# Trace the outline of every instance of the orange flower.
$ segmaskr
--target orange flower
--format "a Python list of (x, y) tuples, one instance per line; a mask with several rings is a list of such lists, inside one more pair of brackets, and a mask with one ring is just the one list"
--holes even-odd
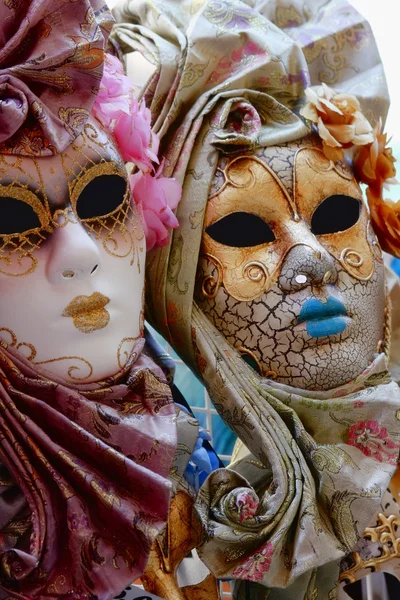
[(382, 186), (387, 180), (395, 177), (396, 171), (394, 164), (396, 160), (392, 153), (392, 149), (387, 146), (387, 134), (382, 134), (382, 122), (381, 118), (374, 129), (374, 139), (372, 143), (365, 146), (357, 148), (353, 158), (353, 164), (354, 172), (358, 180), (368, 185), (378, 192), (380, 191)]
[(383, 250), (399, 258), (400, 258), (400, 201), (393, 203), (384, 200), (380, 194), (375, 192), (371, 187), (368, 187), (366, 192), (371, 215), (371, 219), (375, 233), (376, 233), (380, 244)]
[(355, 96), (348, 94), (338, 94), (325, 84), (316, 88), (308, 88), (304, 91), (309, 102), (299, 111), (302, 116), (316, 124), (323, 144), (323, 150), (326, 157), (331, 160), (336, 161), (344, 158), (343, 149), (372, 143), (374, 139), (373, 129), (361, 110), (360, 104)]

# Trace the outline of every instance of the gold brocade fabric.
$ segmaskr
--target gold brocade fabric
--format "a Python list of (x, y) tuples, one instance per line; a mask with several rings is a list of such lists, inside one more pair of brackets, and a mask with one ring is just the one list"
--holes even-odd
[[(219, 413), (249, 449), (251, 455), (235, 464), (235, 470), (218, 470), (209, 477), (200, 492), (197, 507), (206, 533), (200, 556), (217, 576), (237, 579), (236, 599), (262, 600), (324, 600), (335, 598), (340, 560), (352, 550), (377, 511), (397, 462), (400, 422), (397, 418), (400, 392), (388, 375), (383, 354), (351, 384), (326, 392), (308, 392), (273, 383), (257, 375), (206, 318), (193, 299), (206, 204), (220, 152), (232, 154), (302, 138), (308, 131), (293, 109), (307, 85), (324, 81), (341, 91), (355, 92), (372, 123), (387, 111), (387, 91), (371, 28), (345, 0), (278, 1), (188, 0), (180, 2), (124, 0), (113, 10), (118, 24), (110, 37), (123, 54), (138, 49), (157, 68), (142, 92), (154, 116), (154, 130), (161, 136), (165, 175), (175, 177), (183, 184), (183, 196), (176, 213), (181, 226), (172, 233), (169, 245), (148, 254), (147, 316), (205, 384)], [(374, 438), (383, 449), (388, 435), (391, 455), (381, 452), (380, 460), (367, 455)], [(357, 444), (357, 435), (364, 436), (365, 448)]]

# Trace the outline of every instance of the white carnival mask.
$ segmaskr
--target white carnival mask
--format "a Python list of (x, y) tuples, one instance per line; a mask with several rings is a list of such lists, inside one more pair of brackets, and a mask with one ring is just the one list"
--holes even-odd
[(145, 240), (141, 222), (133, 204), (125, 167), (114, 141), (92, 117), (73, 144), (62, 153), (48, 158), (31, 158), (7, 155), (0, 155), (0, 204), (3, 208), (0, 224), (0, 337), (35, 365), (70, 383), (86, 383), (101, 380), (123, 369), (137, 340), (143, 333), (143, 303)]

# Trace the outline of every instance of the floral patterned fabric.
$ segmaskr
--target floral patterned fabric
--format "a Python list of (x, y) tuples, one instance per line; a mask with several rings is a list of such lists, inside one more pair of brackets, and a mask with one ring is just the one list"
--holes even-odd
[(297, 113), (305, 87), (324, 82), (342, 92), (355, 94), (372, 124), (388, 110), (387, 92), (380, 60), (369, 24), (344, 0), (303, 0), (288, 2), (281, 0), (212, 0), (154, 1), (121, 0), (113, 12), (118, 22), (110, 38), (120, 53), (138, 50), (156, 67), (143, 92), (165, 155), (164, 175), (176, 177), (183, 185), (183, 197), (175, 212), (181, 226), (175, 230), (168, 246), (148, 254), (147, 316), (205, 384), (219, 413), (249, 449), (250, 455), (241, 457), (231, 468), (213, 472), (200, 490), (197, 507), (206, 534), (200, 557), (217, 576), (237, 579), (236, 598), (258, 600), (325, 600), (335, 597), (340, 560), (353, 549), (375, 513), (393, 473), (398, 454), (400, 430), (399, 412), (400, 391), (387, 374), (385, 359), (382, 355), (352, 384), (329, 392), (311, 394), (261, 379), (215, 329), (193, 300), (196, 273), (206, 204), (220, 152), (228, 154), (302, 138), (308, 131)]
[(113, 20), (105, 2), (101, 0), (0, 0), (0, 153), (6, 153), (33, 156), (47, 156), (65, 150), (80, 132), (90, 114), (102, 76), (104, 57), (104, 50)]
[(172, 484), (168, 478), (176, 447), (175, 409), (169, 387), (160, 368), (142, 350), (144, 339), (139, 339), (126, 372), (101, 383), (67, 387), (61, 382), (48, 379), (45, 374), (34, 371), (32, 365), (2, 345), (0, 352), (0, 598), (17, 598), (89, 600), (110, 600), (143, 572), (151, 545), (166, 523)]

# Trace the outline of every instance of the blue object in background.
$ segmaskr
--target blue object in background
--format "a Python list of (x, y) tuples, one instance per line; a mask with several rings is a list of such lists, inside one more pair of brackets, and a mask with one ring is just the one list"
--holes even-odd
[[(190, 459), (184, 474), (185, 479), (198, 491), (210, 473), (222, 466), (217, 456), (210, 443), (206, 443), (211, 441), (211, 435), (204, 429), (200, 425), (199, 430), (199, 436), (192, 455)], [(183, 406), (181, 404), (177, 404), (179, 408), (189, 414), (189, 411)]]
[(396, 274), (400, 277), (400, 259), (396, 258), (393, 258), (390, 264), (390, 266)]
[(225, 466), (229, 464), (236, 439), (236, 436), (223, 421), (212, 404), (204, 387), (164, 339), (161, 335), (156, 332), (152, 327), (146, 324), (146, 326), (165, 352), (171, 356), (175, 363), (175, 372), (174, 383), (189, 405), (194, 415), (198, 420), (201, 427), (211, 434), (211, 442), (212, 446)]

